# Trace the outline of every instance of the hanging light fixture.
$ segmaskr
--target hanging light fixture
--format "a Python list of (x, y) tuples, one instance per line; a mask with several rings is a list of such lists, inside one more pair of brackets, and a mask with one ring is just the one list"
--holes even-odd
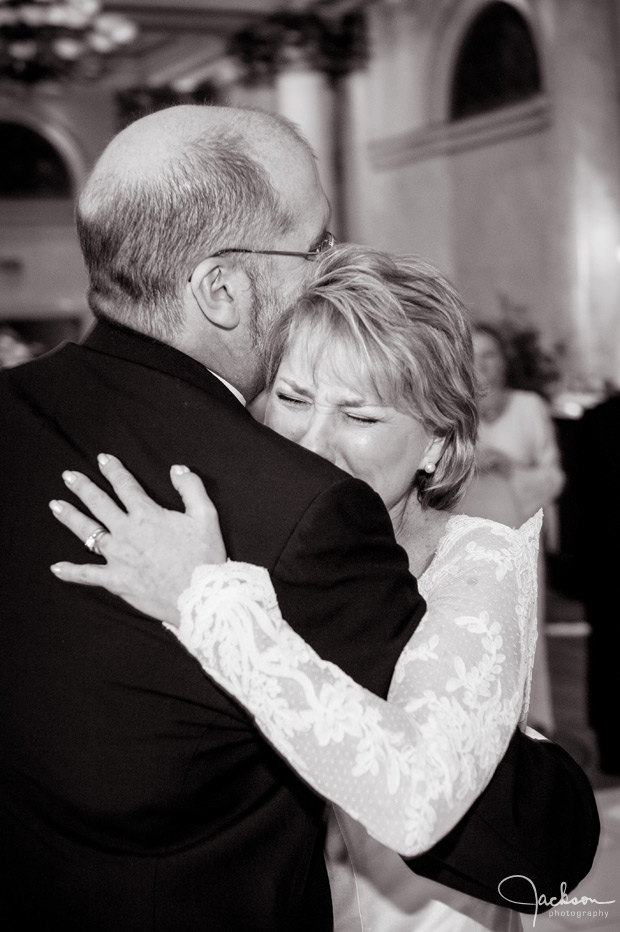
[(0, 78), (34, 85), (40, 81), (76, 78), (93, 79), (101, 74), (110, 55), (130, 45), (138, 34), (135, 24), (124, 16), (102, 12), (101, 0), (0, 0)]

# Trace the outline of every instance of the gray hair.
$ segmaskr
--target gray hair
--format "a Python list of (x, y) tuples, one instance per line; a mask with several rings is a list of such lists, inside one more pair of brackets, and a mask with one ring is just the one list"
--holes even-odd
[[(222, 248), (242, 244), (252, 247), (268, 238), (287, 232), (295, 222), (273, 187), (263, 166), (251, 155), (242, 120), (232, 119), (227, 126), (218, 126), (217, 131), (188, 139), (182, 137), (170, 147), (168, 157), (157, 166), (157, 170), (124, 172), (117, 166), (96, 168), (79, 198), (77, 213), (78, 234), (89, 275), (88, 301), (93, 313), (167, 341), (182, 325), (181, 289), (199, 260)], [(307, 148), (307, 144), (288, 121), (271, 114), (251, 110), (252, 114), (276, 133), (288, 136)]]

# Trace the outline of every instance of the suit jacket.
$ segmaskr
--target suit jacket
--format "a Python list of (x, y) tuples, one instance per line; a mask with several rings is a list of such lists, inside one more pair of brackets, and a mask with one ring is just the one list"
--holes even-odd
[(48, 356), (3, 373), (0, 378), (2, 510), (0, 575), (2, 599), (0, 634), (0, 822), (2, 915), (15, 915), (15, 929), (112, 930), (270, 930), (331, 930), (331, 903), (323, 855), (323, 804), (280, 760), (236, 703), (214, 685), (168, 632), (102, 590), (62, 584), (48, 569), (59, 558), (85, 563), (91, 555), (48, 514), (48, 499), (67, 496), (60, 471), (73, 467), (99, 479), (94, 458), (101, 450), (117, 454), (153, 497), (168, 507), (182, 507), (169, 481), (169, 465), (182, 461), (201, 475), (218, 508), (229, 556), (269, 568), (285, 616), (318, 651), (371, 689), (385, 696), (395, 662), (425, 608), (381, 501), (367, 486), (256, 423), (232, 393), (202, 366), (172, 348), (101, 322), (82, 346), (68, 344)]
[[(204, 674), (167, 631), (100, 589), (66, 586), (48, 571), (59, 558), (81, 563), (92, 556), (46, 512), (48, 499), (67, 496), (59, 474), (72, 466), (102, 481), (93, 466), (97, 452), (117, 453), (156, 499), (168, 507), (181, 506), (167, 476), (170, 464), (182, 461), (201, 475), (217, 507), (230, 556), (269, 568), (284, 616), (318, 652), (378, 694), (386, 695), (394, 664), (424, 608), (381, 501), (368, 487), (254, 422), (228, 389), (197, 363), (167, 346), (100, 322), (82, 347), (69, 344), (45, 358), (1, 374), (0, 383), (3, 440), (0, 458), (3, 516), (0, 523), (2, 615), (0, 627), (0, 907), (19, 930), (184, 930), (329, 930), (332, 910), (322, 854), (323, 805), (260, 738), (246, 714)], [(453, 833), (411, 868), (459, 889), (505, 905), (497, 890), (500, 866), (518, 874), (532, 869), (540, 890), (588, 871), (598, 835), (592, 792), (576, 765), (550, 744), (546, 750), (517, 733), (490, 786)], [(557, 833), (556, 812), (563, 811), (565, 830)]]

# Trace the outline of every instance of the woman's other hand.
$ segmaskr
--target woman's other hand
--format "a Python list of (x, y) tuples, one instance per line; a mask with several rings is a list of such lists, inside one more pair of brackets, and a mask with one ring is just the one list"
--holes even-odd
[(172, 466), (171, 481), (185, 505), (185, 512), (167, 510), (156, 504), (116, 457), (100, 453), (98, 463), (102, 474), (110, 483), (126, 511), (119, 507), (103, 490), (80, 472), (64, 472), (63, 478), (67, 486), (98, 520), (84, 514), (66, 501), (50, 501), (50, 508), (57, 519), (107, 561), (105, 565), (60, 562), (50, 568), (63, 581), (104, 587), (147, 615), (177, 625), (179, 620), (177, 605), (178, 597), (189, 585), (194, 568), (199, 565), (225, 562), (227, 556), (220, 529), (218, 515), (199, 477), (184, 466)]

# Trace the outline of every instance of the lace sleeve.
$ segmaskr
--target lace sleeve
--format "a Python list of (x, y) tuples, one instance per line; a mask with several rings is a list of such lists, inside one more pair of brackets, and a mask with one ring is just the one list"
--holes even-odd
[(264, 736), (316, 792), (339, 805), (380, 841), (408, 857), (421, 853), (451, 829), (485, 787), (506, 748), (522, 711), (525, 687), (524, 630), (535, 600), (537, 531), (515, 531), (484, 521), (500, 532), (460, 533), (457, 518), (455, 528), (431, 566), (439, 567), (428, 584), (427, 614), (398, 662), (387, 703), (357, 684), (336, 666), (321, 659), (282, 619), (267, 570), (239, 563), (196, 568), (189, 588), (180, 598), (181, 626), (174, 632), (212, 678), (246, 707)]

